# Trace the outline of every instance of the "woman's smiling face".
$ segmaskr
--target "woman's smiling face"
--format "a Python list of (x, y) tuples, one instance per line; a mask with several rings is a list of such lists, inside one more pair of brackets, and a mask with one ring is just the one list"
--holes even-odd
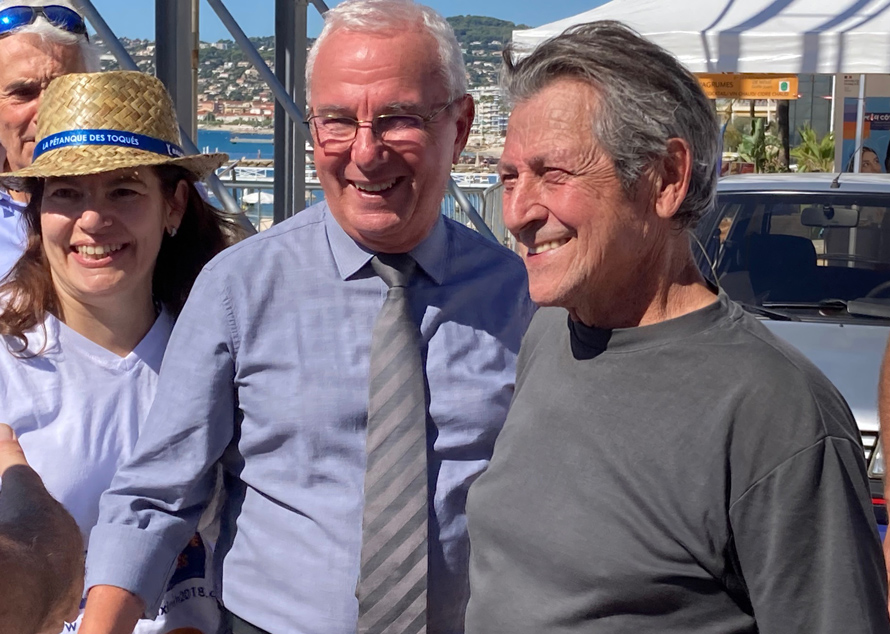
[(41, 200), (40, 218), (43, 248), (51, 270), (54, 286), (62, 308), (73, 303), (84, 305), (97, 305), (109, 301), (143, 301), (151, 296), (153, 272), (165, 230), (170, 227), (178, 227), (185, 206), (186, 190), (182, 182), (171, 200), (165, 197), (160, 179), (151, 167), (140, 167), (82, 176), (47, 178)]

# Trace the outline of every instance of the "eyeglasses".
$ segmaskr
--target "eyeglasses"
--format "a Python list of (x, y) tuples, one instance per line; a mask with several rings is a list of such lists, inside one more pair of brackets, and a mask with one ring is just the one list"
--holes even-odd
[(50, 24), (62, 30), (83, 36), (89, 41), (87, 30), (83, 17), (76, 12), (66, 7), (58, 5), (48, 5), (46, 6), (14, 6), (0, 11), (0, 38), (10, 34), (16, 29), (33, 23), (39, 16), (43, 16)]
[(309, 117), (304, 123), (314, 125), (316, 138), (320, 144), (330, 143), (343, 144), (351, 143), (355, 138), (359, 127), (363, 124), (370, 124), (371, 132), (378, 138), (385, 142), (416, 141), (418, 137), (418, 132), (423, 131), (430, 122), (452, 105), (463, 97), (451, 101), (427, 116), (407, 113), (377, 115), (372, 120), (358, 120), (354, 118), (330, 114), (314, 115)]

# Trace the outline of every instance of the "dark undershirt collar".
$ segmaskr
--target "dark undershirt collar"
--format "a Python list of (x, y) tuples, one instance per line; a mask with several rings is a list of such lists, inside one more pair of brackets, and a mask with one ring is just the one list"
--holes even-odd
[(602, 329), (585, 325), (567, 318), (572, 350), (576, 359), (592, 358), (605, 352), (614, 353), (625, 353), (649, 348), (673, 342), (699, 333), (713, 326), (719, 318), (731, 314), (732, 305), (725, 293), (720, 293), (716, 301), (702, 308), (676, 318), (645, 326), (615, 329)]

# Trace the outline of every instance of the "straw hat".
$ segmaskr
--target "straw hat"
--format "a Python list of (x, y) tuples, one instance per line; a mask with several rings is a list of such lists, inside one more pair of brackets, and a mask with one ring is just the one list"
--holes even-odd
[(115, 71), (64, 75), (52, 80), (46, 89), (39, 107), (34, 159), (30, 166), (17, 171), (0, 174), (0, 178), (7, 182), (23, 179), (57, 176), (77, 176), (110, 171), (122, 168), (168, 164), (181, 166), (202, 178), (223, 164), (229, 157), (223, 153), (184, 156), (173, 101), (161, 81), (147, 74), (131, 71)]

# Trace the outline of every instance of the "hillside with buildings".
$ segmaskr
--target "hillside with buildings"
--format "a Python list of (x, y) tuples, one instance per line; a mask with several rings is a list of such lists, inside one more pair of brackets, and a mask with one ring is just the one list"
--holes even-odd
[(513, 29), (524, 29), (528, 26), (494, 18), (479, 16), (455, 16), (446, 18), (454, 30), (463, 52), (468, 78), (471, 88), (487, 87), (496, 85), (498, 71), (501, 61), (501, 52), (506, 44), (510, 42)]
[[(198, 56), (198, 119), (204, 126), (225, 125), (244, 125), (259, 128), (271, 128), (273, 124), (274, 100), (271, 92), (234, 42), (230, 40), (220, 40), (216, 42), (200, 42)], [(506, 117), (496, 85), (501, 51), (510, 38), (513, 29), (528, 27), (493, 18), (480, 16), (456, 16), (447, 19), (454, 29), (462, 48), (469, 84), (477, 105), (477, 117), (472, 134), (485, 145), (496, 141), (505, 131)], [(121, 38), (122, 43), (141, 70), (150, 73), (155, 71), (155, 43), (149, 40)], [(274, 71), (274, 36), (250, 38), (264, 60)], [(118, 68), (117, 62), (109, 53), (101, 57), (103, 71)]]

